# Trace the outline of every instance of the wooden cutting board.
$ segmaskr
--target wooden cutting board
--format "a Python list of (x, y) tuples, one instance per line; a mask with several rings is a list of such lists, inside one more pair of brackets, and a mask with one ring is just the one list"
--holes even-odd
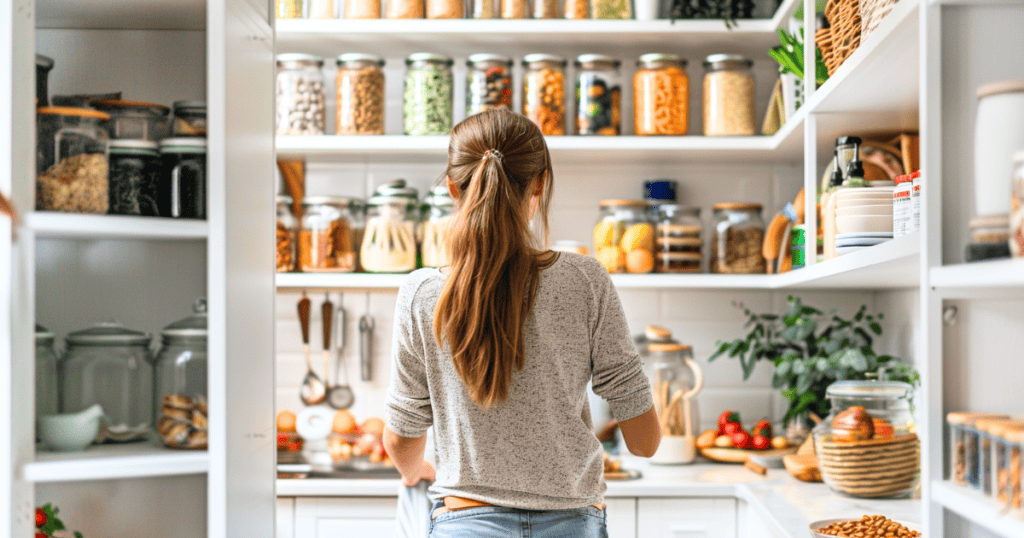
[(727, 448), (717, 447), (703, 448), (699, 449), (700, 454), (706, 458), (717, 462), (726, 463), (737, 463), (741, 464), (746, 463), (750, 456), (757, 455), (768, 457), (779, 457), (794, 453), (798, 450), (796, 446), (783, 449), (754, 450), (750, 449)]

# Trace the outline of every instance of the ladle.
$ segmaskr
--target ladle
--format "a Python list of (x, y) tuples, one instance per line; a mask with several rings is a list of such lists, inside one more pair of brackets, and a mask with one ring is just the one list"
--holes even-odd
[(300, 391), (300, 398), (305, 405), (315, 405), (323, 402), (326, 394), (326, 389), (324, 383), (313, 370), (311, 361), (309, 337), (311, 302), (304, 292), (302, 299), (298, 302), (298, 311), (302, 332), (304, 354), (307, 367), (307, 373), (303, 380)]

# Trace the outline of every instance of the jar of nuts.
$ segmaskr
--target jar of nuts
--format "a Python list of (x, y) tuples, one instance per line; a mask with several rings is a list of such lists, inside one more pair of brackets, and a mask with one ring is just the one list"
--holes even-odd
[(499, 108), (512, 109), (512, 93), (511, 76), (512, 62), (510, 58), (494, 54), (474, 54), (468, 58), (467, 64), (466, 111), (467, 116), (488, 110)]
[(306, 54), (289, 53), (277, 55), (277, 65), (278, 71), (276, 84), (277, 102), (276, 135), (325, 135), (325, 109), (324, 76), (322, 72), (323, 58)]
[(604, 200), (600, 202), (601, 216), (594, 229), (594, 245), (596, 256), (610, 273), (651, 273), (654, 269), (655, 229), (647, 214), (648, 205), (646, 201), (623, 200)]
[(293, 199), (289, 196), (278, 196), (276, 200), (276, 272), (290, 272), (296, 269), (296, 254), (298, 223), (292, 211)]
[(303, 198), (303, 213), (301, 218), (297, 250), (299, 262), (299, 270), (303, 272), (354, 272), (357, 266), (357, 250), (361, 237), (363, 225), (363, 204), (361, 200), (332, 196), (308, 196)]
[(749, 136), (755, 134), (754, 106), (755, 90), (754, 81), (751, 69), (753, 62), (743, 56), (727, 54), (715, 54), (707, 57), (704, 62), (706, 72), (703, 83), (703, 131), (705, 136)]
[(566, 59), (548, 54), (531, 54), (524, 57), (523, 64), (526, 70), (524, 77), (523, 92), (523, 113), (536, 124), (544, 135), (565, 135), (565, 75)]
[(575, 64), (577, 71), (576, 93), (577, 99), (576, 133), (582, 135), (619, 135), (621, 126), (621, 79), (619, 73), (620, 61), (609, 56), (598, 54), (584, 54), (577, 58)]
[(44, 211), (54, 211), (104, 214), (108, 212), (108, 135), (105, 125), (109, 118), (108, 114), (90, 109), (65, 107), (37, 107), (37, 168), (36, 209)]
[(688, 78), (686, 71), (687, 61), (674, 54), (644, 54), (637, 62), (638, 69), (634, 77), (634, 102), (635, 130), (637, 135), (683, 135), (687, 133), (689, 117), (688, 112), (689, 101)]
[(766, 266), (762, 254), (765, 231), (765, 225), (761, 215), (762, 206), (758, 204), (740, 203), (721, 203), (713, 206), (714, 212), (712, 224), (713, 234), (711, 248), (710, 269), (711, 273), (752, 274), (766, 273)]
[(702, 236), (703, 228), (700, 216), (700, 208), (680, 205), (669, 204), (659, 206), (656, 227), (656, 268), (657, 272), (680, 273), (697, 273), (701, 272), (702, 254)]
[(358, 53), (347, 53), (339, 56), (337, 60), (338, 70), (336, 77), (336, 135), (384, 135), (384, 78), (383, 67), (385, 63), (383, 59), (374, 55)]
[(449, 58), (429, 53), (414, 53), (406, 59), (407, 68), (404, 89), (403, 103), (404, 121), (404, 135), (447, 135), (452, 128), (453, 118), (453, 81), (451, 68), (454, 62)]

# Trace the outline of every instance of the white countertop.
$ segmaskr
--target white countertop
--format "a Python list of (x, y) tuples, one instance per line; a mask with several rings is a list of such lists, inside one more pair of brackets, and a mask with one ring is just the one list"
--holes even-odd
[[(765, 522), (775, 526), (774, 534), (796, 538), (806, 536), (810, 522), (833, 518), (857, 519), (866, 514), (881, 514), (892, 519), (917, 523), (921, 522), (921, 503), (920, 499), (886, 500), (855, 499), (830, 492), (824, 484), (810, 484), (795, 480), (784, 470), (770, 470), (766, 477), (759, 476), (740, 466), (704, 462), (681, 466), (656, 466), (638, 458), (626, 457), (622, 459), (624, 468), (640, 470), (644, 477), (638, 480), (609, 482), (606, 497), (732, 497), (745, 501)], [(282, 497), (397, 497), (399, 480), (371, 479), (342, 480), (310, 479), (277, 479), (277, 496)]]

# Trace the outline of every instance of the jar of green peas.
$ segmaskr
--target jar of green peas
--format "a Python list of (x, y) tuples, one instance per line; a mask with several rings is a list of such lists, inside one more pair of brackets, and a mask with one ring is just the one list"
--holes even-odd
[(453, 92), (452, 59), (431, 53), (414, 53), (406, 59), (407, 68), (404, 87), (403, 105), (404, 119), (404, 134), (409, 135), (447, 135), (452, 128), (453, 116)]

